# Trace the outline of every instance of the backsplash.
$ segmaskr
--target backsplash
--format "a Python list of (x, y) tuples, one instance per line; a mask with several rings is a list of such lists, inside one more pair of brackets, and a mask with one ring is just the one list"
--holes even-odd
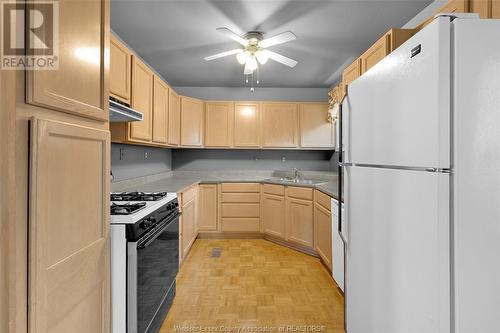
[(205, 149), (172, 149), (172, 169), (175, 171), (207, 171), (240, 170), (292, 170), (294, 167), (300, 170), (319, 171), (330, 171), (332, 166), (331, 159), (333, 151), (317, 150), (306, 151), (298, 150), (253, 150), (249, 149), (245, 150)]

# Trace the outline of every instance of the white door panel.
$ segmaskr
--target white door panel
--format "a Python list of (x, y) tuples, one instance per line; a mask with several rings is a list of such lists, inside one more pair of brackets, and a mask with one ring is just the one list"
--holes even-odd
[[(365, 73), (348, 87), (347, 108), (348, 144), (348, 162), (364, 164), (449, 168), (450, 145), (450, 24), (448, 18), (438, 18)], [(422, 51), (411, 58), (412, 50), (419, 46)]]
[(449, 333), (450, 312), (449, 255), (449, 174), (376, 168), (348, 167), (345, 173), (346, 189), (345, 193), (347, 240), (346, 265), (346, 309), (347, 329), (348, 333), (404, 333), (408, 332), (423, 333)]
[(455, 117), (454, 180), (455, 202), (454, 206), (455, 260), (455, 324), (457, 333), (482, 332), (480, 333), (500, 333), (500, 149), (500, 44), (497, 40), (500, 35), (500, 20), (464, 20), (458, 19), (453, 22), (455, 33), (454, 47), (455, 51)]

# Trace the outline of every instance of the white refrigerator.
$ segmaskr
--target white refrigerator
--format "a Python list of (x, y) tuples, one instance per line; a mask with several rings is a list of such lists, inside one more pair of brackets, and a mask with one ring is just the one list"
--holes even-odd
[(343, 104), (342, 119), (344, 148), (343, 165), (345, 217), (341, 232), (346, 240), (345, 263), (346, 329), (348, 333), (447, 333), (500, 332), (500, 20), (482, 20), (467, 16), (462, 18), (439, 17), (351, 84)]

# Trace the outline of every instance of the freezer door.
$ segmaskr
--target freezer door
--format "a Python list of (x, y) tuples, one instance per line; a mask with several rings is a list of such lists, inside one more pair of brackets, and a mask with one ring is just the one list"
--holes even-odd
[(454, 145), (454, 196), (455, 298), (455, 325), (457, 333), (481, 332), (486, 333), (500, 332), (500, 41), (500, 20), (464, 20), (458, 19), (453, 22), (454, 33), (455, 110)]
[(364, 164), (448, 168), (450, 159), (450, 27), (449, 17), (434, 19), (434, 21), (365, 73), (348, 87), (348, 96), (344, 106), (348, 119), (345, 130), (349, 131), (347, 141), (347, 162)]
[(345, 283), (347, 332), (352, 333), (450, 333), (449, 198), (449, 174), (376, 168), (348, 167), (346, 172), (345, 207), (347, 232), (346, 271)]

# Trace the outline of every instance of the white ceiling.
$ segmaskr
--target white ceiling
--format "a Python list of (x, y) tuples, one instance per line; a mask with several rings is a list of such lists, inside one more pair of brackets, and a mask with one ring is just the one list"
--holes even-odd
[(250, 30), (263, 31), (267, 37), (289, 30), (297, 34), (297, 40), (270, 49), (297, 60), (299, 64), (292, 69), (271, 61), (261, 67), (260, 74), (261, 87), (328, 87), (338, 79), (342, 68), (356, 57), (391, 27), (400, 27), (433, 1), (430, 0), (275, 0), (111, 0), (111, 28), (173, 86), (239, 87), (245, 85), (242, 66), (238, 64), (234, 56), (208, 62), (203, 57), (235, 48), (240, 46), (214, 29), (224, 26), (242, 34)]

